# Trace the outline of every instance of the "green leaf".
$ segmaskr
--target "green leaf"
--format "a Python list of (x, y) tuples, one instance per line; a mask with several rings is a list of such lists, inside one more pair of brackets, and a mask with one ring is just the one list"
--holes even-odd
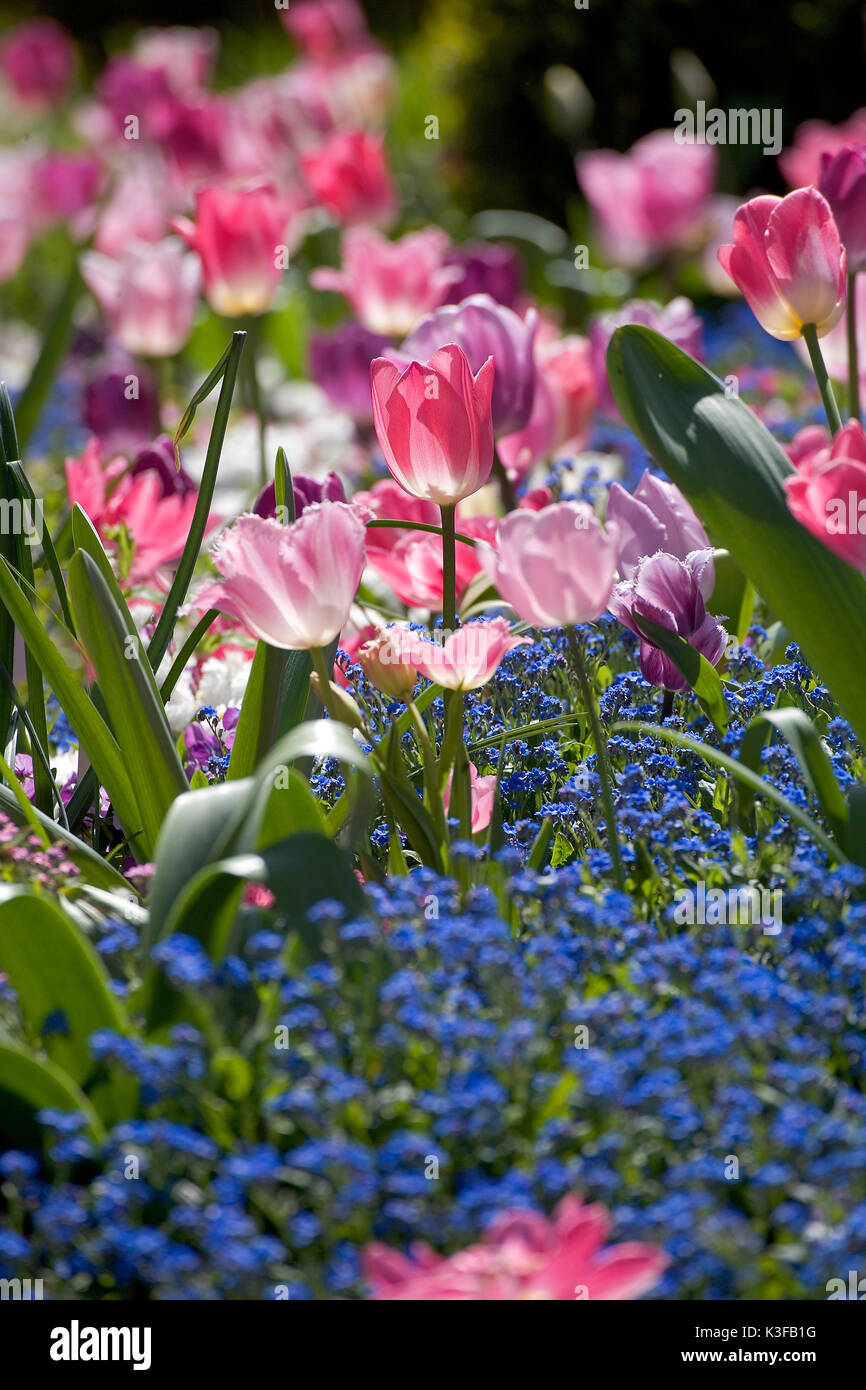
[(849, 820), (846, 839), (846, 849), (854, 863), (866, 867), (866, 785), (859, 783), (849, 789), (847, 802), (849, 814)]
[(783, 483), (793, 470), (783, 450), (743, 401), (726, 395), (718, 379), (651, 329), (630, 325), (615, 331), (608, 349), (607, 366), (612, 392), (627, 423), (696, 509), (714, 540), (725, 548), (780, 618), (835, 696), (861, 741), (866, 743), (866, 581), (801, 527), (787, 509)]
[(68, 666), (19, 587), (14, 572), (0, 556), (0, 602), (11, 614), (77, 734), (99, 780), (105, 787), (135, 855), (141, 862), (151, 857), (137, 801), (119, 747), (107, 725), (83, 687), (80, 673)]
[(763, 779), (751, 769), (715, 748), (676, 730), (639, 721), (619, 721), (612, 726), (611, 733), (636, 732), (646, 737), (656, 738), (693, 752), (728, 771), (742, 784), (772, 801), (796, 824), (805, 829), (833, 861), (844, 862), (847, 857), (845, 853), (808, 814), (782, 794), (773, 783)]
[(108, 986), (109, 976), (95, 950), (67, 916), (48, 899), (18, 891), (0, 902), (0, 967), (17, 993), (19, 1006), (27, 1026), (37, 1035), (48, 1056), (85, 1090), (101, 1068), (91, 1055), (87, 1038), (101, 1028), (125, 1034), (129, 1031), (128, 1021)]
[(23, 450), (32, 434), (59, 367), (66, 353), (73, 325), (74, 311), (83, 288), (77, 265), (77, 256), (73, 250), (71, 267), (64, 287), (51, 315), (39, 355), (27, 384), (18, 400), (15, 415), (19, 445)]
[[(825, 750), (818, 730), (801, 709), (793, 707), (765, 711), (752, 720), (745, 731), (740, 748), (740, 762), (755, 771), (760, 769), (762, 748), (777, 730), (791, 747), (803, 772), (808, 787), (818, 801), (835, 837), (844, 847), (847, 838), (849, 816), (848, 805), (835, 777), (830, 760)], [(752, 795), (746, 791), (741, 798), (741, 809), (745, 812), (751, 807)]]
[(237, 725), (227, 776), (231, 780), (248, 776), (258, 765), (279, 736), (302, 720), (307, 701), (312, 663), (308, 652), (277, 649), (260, 640), (257, 645)]
[(52, 1062), (41, 1060), (14, 1046), (0, 1043), (0, 1140), (3, 1148), (38, 1149), (44, 1136), (44, 1130), (36, 1119), (37, 1111), (47, 1108), (82, 1113), (86, 1118), (86, 1131), (92, 1139), (99, 1141), (105, 1137), (101, 1122), (87, 1098), (66, 1073)]
[(684, 638), (640, 614), (633, 608), (631, 612), (632, 619), (643, 636), (667, 655), (680, 673), (692, 688), (702, 707), (720, 733), (724, 733), (727, 725), (728, 715), (721, 679), (713, 666), (692, 646)]
[(748, 633), (753, 618), (755, 599), (754, 587), (727, 550), (715, 550), (714, 555), (715, 585), (712, 596), (706, 605), (709, 612), (723, 620), (726, 628), (741, 644)]
[(193, 397), (175, 435), (175, 452), (192, 423), (197, 406), (209, 395), (218, 382), (222, 383), (213, 422), (195, 508), (187, 541), (149, 647), (148, 654), (153, 670), (158, 669), (172, 639), (178, 611), (186, 596), (198, 558), (210, 511), (241, 356), (246, 336), (244, 332), (235, 332), (226, 353)]
[(154, 845), (168, 809), (175, 797), (187, 791), (188, 785), (149, 662), (144, 655), (138, 635), (128, 633), (129, 615), (117, 606), (97, 563), (85, 551), (77, 551), (69, 564), (68, 581), (70, 600), (79, 637), (97, 673), (99, 684), (124, 762), (133, 775), (146, 843)]

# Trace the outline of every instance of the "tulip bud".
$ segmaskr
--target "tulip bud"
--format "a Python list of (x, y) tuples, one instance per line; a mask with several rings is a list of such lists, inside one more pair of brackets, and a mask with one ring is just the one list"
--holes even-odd
[(357, 704), (347, 691), (333, 682), (329, 682), (329, 691), (325, 693), (322, 682), (317, 672), (313, 671), (310, 676), (310, 683), (314, 693), (319, 701), (328, 708), (331, 715), (341, 723), (352, 729), (361, 729), (363, 725), (363, 717)]
[(368, 680), (382, 693), (405, 704), (411, 700), (418, 674), (414, 667), (402, 658), (399, 650), (388, 632), (384, 632), (363, 644), (358, 653), (358, 659)]

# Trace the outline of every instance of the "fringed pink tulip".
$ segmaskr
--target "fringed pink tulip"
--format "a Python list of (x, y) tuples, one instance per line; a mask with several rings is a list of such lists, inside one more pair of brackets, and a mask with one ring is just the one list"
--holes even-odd
[(482, 567), (518, 617), (540, 628), (571, 626), (598, 619), (607, 607), (616, 576), (618, 533), (614, 526), (604, 530), (588, 504), (562, 501), (537, 512), (522, 509), (509, 513), (500, 524), (497, 550), (483, 544), (476, 547)]
[(560, 1202), (551, 1220), (532, 1210), (515, 1210), (503, 1213), (488, 1227), (482, 1242), (450, 1257), (441, 1256), (423, 1244), (414, 1245), (410, 1256), (375, 1243), (364, 1248), (362, 1266), (373, 1300), (427, 1301), (616, 1300), (635, 1299), (656, 1285), (668, 1262), (664, 1251), (657, 1246), (633, 1242), (604, 1246), (610, 1227), (608, 1214), (600, 1205), (586, 1206), (573, 1194)]
[(461, 274), (459, 267), (444, 265), (450, 242), (446, 233), (434, 226), (391, 242), (370, 227), (357, 227), (346, 230), (341, 243), (342, 270), (326, 267), (314, 270), (310, 278), (314, 288), (334, 291), (344, 295), (365, 327), (374, 333), (403, 338), (414, 328), (420, 318), (441, 303), (448, 288)]
[(173, 237), (157, 243), (131, 242), (120, 260), (95, 251), (84, 253), (80, 262), (82, 276), (106, 315), (112, 335), (129, 353), (157, 358), (174, 356), (185, 345), (193, 325), (201, 281), (201, 268), (198, 258)]
[(855, 568), (866, 573), (866, 435), (859, 422), (851, 420), (837, 433), (832, 443), (816, 449), (804, 447), (801, 455), (795, 461), (797, 472), (785, 479), (788, 508), (796, 519), (832, 552)]
[(198, 192), (195, 224), (183, 219), (176, 222), (175, 227), (201, 257), (206, 297), (216, 312), (233, 318), (260, 314), (270, 307), (279, 286), (288, 253), (294, 246), (298, 229), (292, 215), (298, 211), (269, 183), (255, 183), (239, 188), (208, 186)]
[(221, 535), (210, 554), (222, 578), (199, 592), (196, 601), (201, 608), (216, 608), (234, 615), (252, 635), (280, 649), (301, 650), (326, 647), (343, 629), (359, 585), (364, 563), (364, 525), (346, 503), (328, 502), (310, 506), (291, 527), (274, 520), (246, 514)]
[(528, 637), (513, 635), (506, 619), (497, 618), (487, 622), (473, 622), (448, 635), (443, 642), (426, 640), (410, 629), (393, 628), (386, 631), (390, 641), (389, 658), (395, 662), (408, 664), (425, 677), (446, 689), (465, 692), (480, 688), (492, 678), (504, 657), (514, 648), (532, 642)]
[(442, 347), (425, 364), (414, 361), (402, 372), (388, 359), (378, 358), (370, 365), (374, 426), (391, 474), (410, 494), (441, 506), (450, 506), (478, 491), (489, 480), (493, 459), (493, 437), (491, 407), (494, 377), (493, 360), (488, 358), (474, 377), (464, 352), (453, 344)]
[(755, 198), (741, 206), (735, 217), (733, 244), (721, 247), (718, 253), (720, 263), (739, 288), (762, 327), (773, 336), (785, 341), (800, 337), (805, 327), (813, 325), (819, 338), (830, 331), (843, 313), (845, 300), (846, 257), (829, 203), (815, 188), (803, 188), (780, 198), (768, 195)]

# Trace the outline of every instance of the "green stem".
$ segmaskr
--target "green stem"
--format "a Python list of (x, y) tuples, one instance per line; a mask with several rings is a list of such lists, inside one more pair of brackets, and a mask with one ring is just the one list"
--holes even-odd
[(443, 550), (443, 597), (442, 608), (443, 626), (447, 634), (454, 632), (456, 620), (456, 575), (455, 504), (440, 506), (442, 526)]
[(410, 701), (407, 707), (411, 716), (416, 739), (421, 753), (425, 787), (430, 804), (429, 809), (443, 838), (443, 845), (447, 845), (447, 828), (443, 803), (439, 791), (437, 772), (437, 755), (421, 714), (414, 702)]
[(841, 418), (818, 341), (816, 325), (810, 324), (802, 327), (802, 335), (806, 343), (815, 377), (820, 391), (831, 434), (835, 435), (842, 427)]
[(612, 792), (610, 767), (605, 735), (601, 725), (594, 696), (575, 629), (570, 625), (567, 630), (569, 644), (582, 697), (589, 718), (602, 788), (602, 798), (608, 834), (608, 847), (612, 858), (616, 887), (621, 893), (626, 891)]
[(859, 374), (856, 304), (856, 279), (857, 271), (847, 273), (847, 322), (849, 410), (852, 418), (861, 421), (860, 407)]
[(497, 452), (495, 452), (492, 469), (492, 473), (498, 483), (503, 506), (506, 512), (514, 510), (518, 507), (518, 502), (512, 482)]
[(318, 676), (321, 685), (323, 702), (331, 718), (338, 720), (331, 692), (331, 684), (332, 676), (328, 671), (324, 648), (318, 647), (312, 647), (309, 652), (314, 670)]

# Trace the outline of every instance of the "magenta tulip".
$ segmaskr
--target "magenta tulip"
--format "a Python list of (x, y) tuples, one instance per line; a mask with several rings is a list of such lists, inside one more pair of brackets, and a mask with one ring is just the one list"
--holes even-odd
[(20, 25), (10, 31), (0, 47), (0, 69), (19, 99), (25, 103), (42, 106), (52, 104), (60, 100), (68, 88), (75, 71), (75, 52), (64, 30), (53, 19), (41, 18)]
[(856, 273), (866, 267), (866, 143), (853, 146), (847, 146), (835, 154), (825, 153), (821, 159), (820, 190), (830, 205), (846, 252), (849, 273)]
[(208, 186), (198, 192), (195, 225), (184, 218), (175, 223), (175, 227), (200, 256), (207, 298), (214, 310), (229, 317), (240, 317), (260, 314), (270, 307), (279, 286), (288, 253), (296, 243), (298, 228), (291, 215), (298, 210), (269, 183), (254, 183), (240, 188)]
[(674, 484), (656, 477), (646, 469), (633, 493), (629, 493), (616, 481), (610, 487), (605, 523), (617, 525), (619, 535), (617, 567), (622, 580), (631, 578), (641, 558), (663, 551), (684, 560), (692, 551), (708, 549), (710, 544), (702, 523), (684, 496)]
[(705, 611), (705, 599), (712, 595), (712, 551), (696, 551), (684, 561), (662, 552), (640, 560), (632, 578), (618, 585), (610, 601), (610, 610), (627, 628), (640, 637), (640, 662), (642, 674), (650, 683), (672, 691), (687, 691), (690, 687), (670, 658), (640, 633), (640, 618), (644, 617), (682, 637), (714, 666), (721, 658), (727, 644), (727, 633), (715, 617)]
[(717, 254), (721, 265), (740, 289), (763, 329), (780, 340), (796, 339), (812, 324), (820, 338), (832, 329), (845, 309), (846, 257), (834, 217), (826, 199), (815, 188), (803, 188), (780, 198), (768, 195), (755, 198), (740, 207), (735, 217), (733, 245), (722, 246)]
[(193, 325), (201, 280), (201, 269), (198, 257), (185, 250), (181, 242), (172, 237), (156, 243), (131, 242), (120, 260), (95, 251), (82, 254), (80, 265), (82, 276), (106, 315), (112, 335), (128, 352), (154, 358), (173, 357), (186, 343)]
[(489, 480), (493, 459), (491, 401), (494, 384), (493, 359), (485, 361), (474, 377), (462, 348), (451, 344), (439, 348), (425, 364), (414, 361), (402, 372), (389, 360), (379, 357), (370, 366), (374, 426), (389, 469), (397, 481), (412, 495), (448, 507), (478, 491)]
[(195, 599), (202, 609), (215, 608), (233, 614), (252, 635), (279, 649), (300, 650), (325, 647), (338, 636), (347, 619), (360, 582), (364, 561), (364, 526), (349, 506), (338, 501), (310, 506), (291, 527), (247, 513), (218, 538), (211, 555), (222, 579), (203, 588)]
[(476, 547), (481, 565), (518, 617), (540, 628), (572, 626), (597, 619), (606, 610), (615, 579), (618, 535), (615, 526), (605, 531), (588, 504), (562, 501), (537, 512), (523, 509), (509, 513), (500, 524), (497, 550), (483, 543)]

